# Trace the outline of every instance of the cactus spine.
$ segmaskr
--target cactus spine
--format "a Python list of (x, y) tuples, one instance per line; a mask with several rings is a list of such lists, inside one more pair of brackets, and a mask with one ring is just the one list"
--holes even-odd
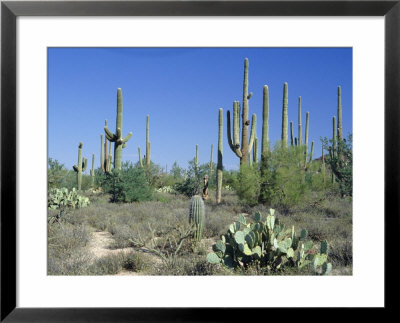
[(254, 140), (256, 128), (256, 116), (254, 113), (252, 116), (252, 124), (250, 136), (250, 140), (248, 139), (249, 133), (248, 135), (249, 129), (250, 121), (248, 120), (249, 108), (248, 100), (252, 97), (252, 93), (248, 94), (248, 59), (246, 58), (244, 62), (244, 70), (243, 93), (242, 121), (242, 141), (240, 146), (239, 140), (240, 132), (240, 105), (238, 101), (234, 101), (233, 106), (233, 143), (232, 138), (230, 122), (230, 110), (227, 111), (227, 126), (228, 142), (231, 149), (240, 159), (240, 164), (247, 163), (251, 149)]
[(203, 199), (198, 195), (196, 195), (192, 197), (190, 204), (189, 223), (193, 223), (195, 224), (195, 228), (194, 237), (197, 242), (201, 242), (202, 232), (205, 220), (205, 211)]
[(269, 90), (267, 85), (264, 85), (263, 92), (263, 115), (262, 136), (262, 144), (261, 153), (261, 157), (262, 159), (264, 155), (269, 149)]
[(82, 149), (83, 145), (81, 141), (78, 147), (78, 164), (73, 166), (74, 171), (77, 173), (77, 182), (78, 190), (81, 190), (82, 176), (82, 171), (83, 173), (86, 169), (87, 165), (87, 159), (85, 158), (84, 157), (82, 161)]
[(146, 166), (149, 167), (151, 159), (150, 160), (151, 154), (151, 145), (149, 139), (149, 115), (147, 115), (146, 122), (146, 156)]
[(132, 131), (124, 138), (122, 138), (123, 109), (122, 94), (122, 90), (118, 87), (117, 94), (117, 107), (116, 130), (116, 134), (111, 133), (106, 124), (104, 128), (106, 134), (106, 138), (111, 142), (114, 142), (114, 168), (120, 170), (122, 167), (122, 148), (125, 148), (127, 142), (132, 135)]
[(222, 158), (223, 156), (223, 109), (221, 108), (219, 109), (218, 130), (218, 148), (217, 165), (216, 196), (216, 200), (217, 204), (221, 203), (222, 189), (223, 164)]
[(302, 100), (301, 97), (299, 97), (298, 102), (298, 145), (301, 146), (303, 145), (302, 138), (302, 128), (301, 111), (301, 104)]
[(285, 81), (284, 85), (283, 94), (282, 119), (282, 132), (281, 137), (282, 143), (282, 147), (286, 148), (288, 143), (288, 85)]
[(342, 111), (341, 94), (341, 88), (342, 87), (338, 86), (338, 105), (337, 109), (338, 119), (338, 127), (337, 132), (338, 140), (341, 141), (343, 140), (342, 121)]
[(94, 185), (95, 175), (94, 165), (95, 163), (95, 156), (96, 155), (92, 154), (92, 169), (90, 170), (90, 174), (92, 181), (92, 186)]

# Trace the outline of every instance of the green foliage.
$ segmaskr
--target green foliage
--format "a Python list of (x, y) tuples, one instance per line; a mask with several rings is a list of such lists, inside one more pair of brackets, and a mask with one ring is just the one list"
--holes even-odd
[(64, 181), (64, 179), (68, 173), (68, 171), (65, 167), (64, 164), (62, 164), (57, 160), (50, 158), (48, 160), (48, 185), (49, 189), (54, 188), (59, 188), (63, 187)]
[(352, 196), (352, 135), (350, 134), (347, 139), (337, 140), (336, 146), (334, 140), (329, 140), (330, 146), (328, 146), (328, 141), (325, 137), (323, 140), (324, 144), (328, 147), (329, 154), (326, 161), (334, 175), (336, 180), (339, 184), (339, 189), (342, 196)]
[(186, 175), (186, 179), (182, 182), (177, 183), (174, 187), (175, 191), (186, 196), (191, 197), (200, 193), (202, 186), (203, 178), (205, 174), (208, 174), (209, 168), (209, 164), (204, 164), (200, 166), (196, 165), (195, 157), (193, 160), (189, 161), (189, 165), (188, 170)]
[(88, 206), (90, 203), (89, 198), (83, 196), (78, 194), (76, 189), (74, 188), (70, 191), (66, 188), (56, 189), (58, 188), (50, 188), (48, 194), (48, 207), (49, 209), (70, 208), (79, 208)]
[(153, 190), (148, 184), (144, 170), (140, 167), (134, 166), (129, 162), (127, 162), (122, 164), (121, 170), (114, 169), (112, 173), (106, 173), (101, 179), (101, 186), (104, 192), (111, 193), (111, 202), (134, 202), (147, 201), (153, 199)]
[(240, 200), (244, 201), (251, 206), (258, 204), (258, 197), (260, 193), (260, 182), (259, 173), (257, 165), (251, 166), (246, 164), (242, 164), (236, 180), (233, 185), (234, 188)]
[(253, 218), (253, 221), (248, 223), (246, 219), (243, 215), (239, 215), (239, 220), (230, 225), (228, 230), (213, 246), (213, 252), (207, 255), (207, 260), (213, 264), (221, 264), (226, 267), (231, 268), (240, 268), (245, 269), (255, 263), (267, 269), (267, 271), (276, 272), (291, 266), (299, 269), (312, 264), (315, 275), (326, 275), (330, 273), (332, 266), (328, 261), (328, 244), (325, 240), (321, 243), (320, 252), (316, 253), (313, 242), (307, 239), (307, 231), (303, 229), (298, 237), (293, 227), (287, 230), (274, 215), (274, 210), (271, 208), (269, 213), (263, 222), (261, 213), (256, 213)]

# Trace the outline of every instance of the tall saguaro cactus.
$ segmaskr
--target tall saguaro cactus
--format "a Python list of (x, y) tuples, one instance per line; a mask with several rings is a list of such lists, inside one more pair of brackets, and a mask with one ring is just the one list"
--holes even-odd
[(106, 138), (111, 142), (114, 142), (114, 168), (120, 170), (122, 167), (122, 148), (125, 148), (127, 142), (132, 135), (132, 131), (124, 138), (122, 138), (123, 109), (122, 94), (122, 90), (118, 87), (117, 94), (117, 109), (116, 130), (116, 134), (111, 133), (106, 124), (104, 128), (106, 134)]
[(263, 92), (263, 114), (262, 135), (262, 139), (261, 158), (262, 158), (269, 149), (269, 90), (267, 85), (264, 85)]
[(198, 163), (198, 144), (196, 144), (196, 148), (195, 161), (194, 160), (195, 164), (195, 168), (196, 176), (197, 176), (199, 170)]
[(100, 160), (100, 165), (103, 172), (105, 172), (104, 164), (103, 153), (104, 155), (103, 144), (103, 135), (99, 135), (101, 136), (101, 145)]
[(282, 147), (286, 148), (288, 143), (288, 86), (287, 82), (284, 83), (283, 96), (282, 116), (282, 132), (281, 137), (282, 143)]
[(141, 155), (141, 150), (139, 146), (138, 149), (139, 161), (140, 167), (144, 168), (143, 167), (143, 163)]
[(311, 163), (313, 159), (314, 147), (314, 141), (312, 141), (311, 145), (311, 149), (309, 159), (309, 163)]
[(146, 162), (146, 166), (148, 167), (150, 166), (151, 156), (151, 146), (149, 138), (149, 115), (147, 115), (146, 120), (146, 157), (145, 155)]
[(217, 159), (218, 157), (217, 166), (217, 171), (216, 190), (216, 200), (217, 204), (221, 203), (222, 189), (223, 166), (223, 109), (221, 108), (219, 109), (218, 128), (218, 154)]
[(256, 136), (254, 140), (253, 155), (253, 161), (254, 163), (258, 163), (258, 139)]
[(95, 156), (96, 155), (92, 154), (92, 169), (90, 170), (90, 174), (92, 181), (92, 186), (94, 185), (95, 173), (94, 167), (95, 161)]
[(78, 147), (78, 164), (73, 166), (73, 170), (77, 173), (77, 182), (78, 190), (81, 190), (82, 176), (82, 171), (83, 173), (86, 169), (87, 165), (87, 159), (85, 158), (82, 159), (82, 149), (83, 145), (81, 141)]
[(298, 99), (298, 145), (301, 146), (303, 145), (302, 132), (302, 127), (301, 110), (301, 106), (302, 102), (301, 95)]
[(342, 111), (341, 92), (341, 88), (342, 87), (338, 86), (338, 91), (337, 96), (338, 94), (338, 100), (337, 104), (338, 104), (337, 108), (338, 120), (338, 125), (337, 132), (338, 140), (341, 141), (343, 140), (342, 120)]
[(247, 57), (244, 62), (244, 70), (243, 93), (242, 118), (242, 139), (241, 146), (239, 141), (240, 133), (240, 104), (238, 101), (234, 101), (233, 106), (233, 142), (232, 137), (230, 121), (230, 110), (227, 111), (227, 126), (228, 142), (231, 149), (240, 159), (240, 164), (247, 163), (250, 154), (254, 139), (256, 130), (256, 116), (254, 113), (252, 116), (252, 123), (250, 135), (250, 140), (249, 137), (249, 132), (250, 120), (248, 119), (249, 111), (249, 106), (248, 101), (251, 97), (252, 93), (248, 94), (248, 67), (249, 65)]
[(290, 130), (291, 142), (291, 146), (295, 145), (294, 144), (294, 138), (293, 127), (293, 123), (291, 120), (290, 125)]

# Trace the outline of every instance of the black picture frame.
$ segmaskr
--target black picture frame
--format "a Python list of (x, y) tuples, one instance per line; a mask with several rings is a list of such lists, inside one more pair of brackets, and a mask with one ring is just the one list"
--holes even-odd
[[(16, 149), (16, 19), (20, 16), (384, 16), (385, 22), (385, 192), (385, 313), (396, 306), (396, 295), (391, 292), (399, 286), (399, 274), (395, 272), (396, 242), (399, 236), (400, 193), (399, 195), (400, 169), (400, 30), (400, 0), (390, 0), (371, 1), (367, 0), (349, 1), (316, 0), (312, 1), (303, 1), (252, 0), (248, 1), (64, 1), (1, 1), (1, 242), (1, 279), (0, 284), (1, 322), (144, 322), (176, 322), (235, 321), (240, 317), (245, 317), (244, 309), (218, 308), (90, 308), (16, 308), (17, 291), (16, 278), (16, 165), (17, 158)], [(250, 314), (254, 319), (266, 309), (252, 309)], [(329, 315), (330, 311), (323, 315)]]

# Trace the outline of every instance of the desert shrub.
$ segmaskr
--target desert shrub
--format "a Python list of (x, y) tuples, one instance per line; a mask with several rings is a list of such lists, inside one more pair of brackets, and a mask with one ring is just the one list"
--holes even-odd
[(147, 181), (145, 171), (140, 167), (134, 166), (130, 163), (124, 163), (121, 170), (114, 170), (110, 173), (106, 173), (101, 185), (104, 191), (111, 194), (111, 202), (138, 202), (151, 200), (153, 196), (153, 191)]
[(258, 203), (259, 196), (260, 192), (260, 183), (258, 167), (255, 165), (251, 166), (243, 164), (240, 168), (237, 178), (233, 185), (237, 195), (238, 195), (239, 199), (245, 202), (250, 206), (255, 205)]
[(194, 159), (189, 162), (188, 169), (185, 176), (186, 176), (182, 182), (179, 182), (173, 187), (175, 191), (179, 193), (189, 197), (199, 194), (201, 191), (201, 187), (202, 179), (204, 175), (204, 169), (200, 169), (200, 167), (196, 167)]

